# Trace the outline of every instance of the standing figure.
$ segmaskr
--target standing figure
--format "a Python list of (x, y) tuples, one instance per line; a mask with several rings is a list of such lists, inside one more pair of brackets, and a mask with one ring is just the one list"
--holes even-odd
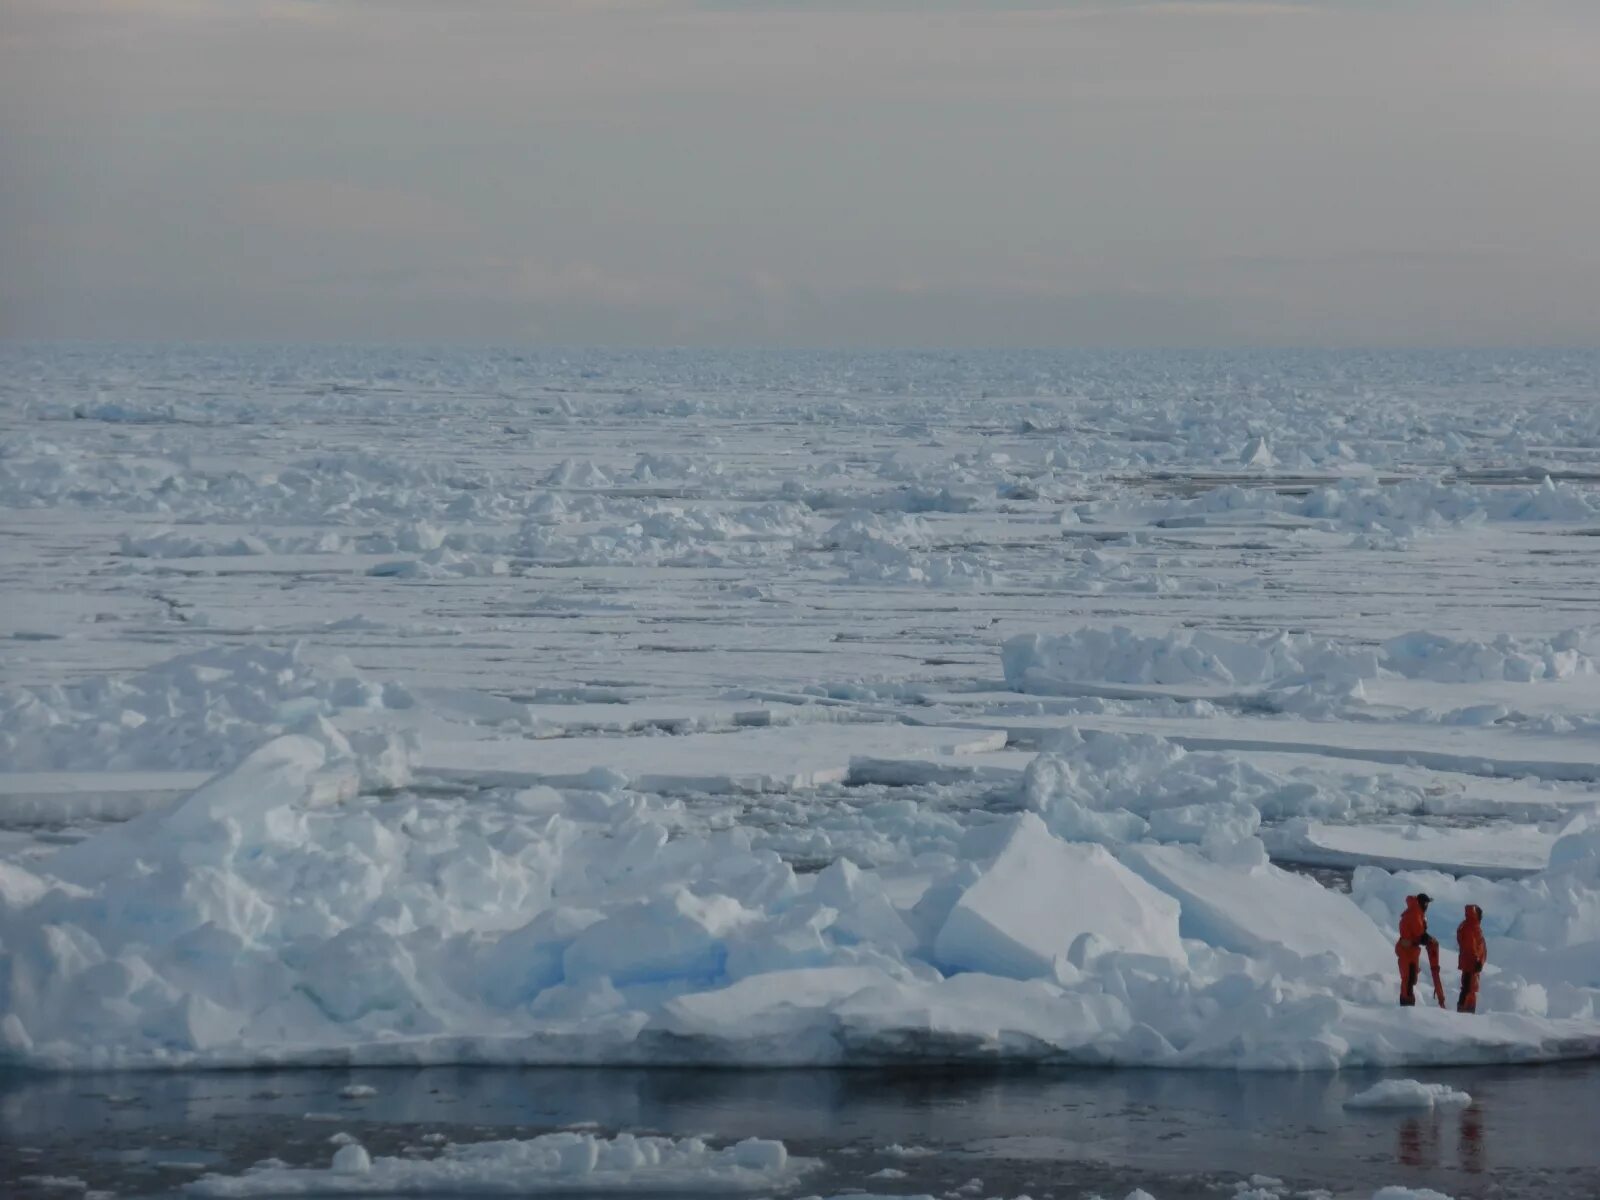
[(1459, 954), (1458, 964), (1461, 974), (1461, 989), (1457, 1007), (1458, 1012), (1475, 1013), (1479, 978), (1486, 960), (1486, 942), (1481, 928), (1482, 910), (1478, 905), (1470, 904), (1465, 906), (1465, 919), (1457, 928), (1457, 939)]
[(1406, 908), (1399, 922), (1399, 938), (1395, 945), (1401, 980), (1400, 1004), (1407, 1007), (1415, 1005), (1415, 986), (1419, 976), (1422, 950), (1428, 950), (1436, 1000), (1441, 1009), (1446, 1006), (1439, 971), (1439, 950), (1437, 940), (1428, 933), (1425, 913), (1432, 899), (1424, 893), (1406, 897)]

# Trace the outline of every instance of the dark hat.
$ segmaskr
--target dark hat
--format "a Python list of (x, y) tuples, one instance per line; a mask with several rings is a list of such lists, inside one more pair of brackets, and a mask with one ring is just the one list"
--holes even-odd
[(1416, 897), (1419, 904), (1423, 906), (1431, 904), (1432, 898), (1425, 893), (1418, 893)]

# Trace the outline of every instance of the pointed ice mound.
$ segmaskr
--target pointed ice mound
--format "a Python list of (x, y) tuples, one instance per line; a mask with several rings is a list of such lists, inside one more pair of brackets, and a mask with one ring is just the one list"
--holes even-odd
[(1270, 468), (1278, 466), (1278, 460), (1272, 451), (1266, 435), (1257, 435), (1249, 438), (1240, 452), (1238, 460), (1241, 465), (1249, 467)]
[(1094, 938), (1103, 948), (1181, 961), (1185, 958), (1179, 935), (1179, 906), (1176, 900), (1146, 882), (1099, 845), (1065, 842), (1053, 837), (1037, 814), (1021, 814), (995, 857), (954, 905), (937, 936), (934, 958), (947, 971), (973, 971), (1022, 979), (1051, 975), (1057, 957), (1080, 964)]

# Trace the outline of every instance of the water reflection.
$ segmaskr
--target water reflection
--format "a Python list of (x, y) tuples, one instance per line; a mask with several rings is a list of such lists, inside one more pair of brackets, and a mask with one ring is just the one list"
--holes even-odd
[(1459, 1120), (1458, 1157), (1462, 1168), (1472, 1174), (1479, 1174), (1484, 1170), (1485, 1146), (1481, 1113), (1476, 1105), (1471, 1105), (1461, 1112)]
[[(1475, 1175), (1484, 1172), (1486, 1145), (1484, 1115), (1479, 1102), (1465, 1107), (1444, 1112), (1409, 1113), (1401, 1119), (1396, 1129), (1395, 1159), (1400, 1165), (1416, 1168), (1436, 1168), (1447, 1165)], [(1452, 1162), (1445, 1154), (1445, 1127), (1453, 1127), (1455, 1157)]]
[(1397, 1131), (1396, 1160), (1403, 1165), (1414, 1167), (1428, 1167), (1437, 1166), (1439, 1161), (1438, 1151), (1439, 1141), (1436, 1116), (1431, 1112), (1425, 1116), (1408, 1115), (1402, 1119)]

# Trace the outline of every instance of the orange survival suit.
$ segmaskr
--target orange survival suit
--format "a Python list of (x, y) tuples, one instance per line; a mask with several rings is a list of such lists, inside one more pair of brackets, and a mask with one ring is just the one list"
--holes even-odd
[(1439, 948), (1437, 940), (1428, 933), (1425, 912), (1432, 899), (1424, 893), (1406, 897), (1406, 908), (1399, 922), (1399, 937), (1395, 945), (1401, 980), (1400, 1005), (1415, 1006), (1415, 987), (1420, 971), (1421, 950), (1427, 949), (1433, 981), (1435, 998), (1441, 1008), (1446, 1007), (1439, 968)]
[(1479, 977), (1486, 961), (1486, 942), (1481, 928), (1482, 910), (1479, 906), (1470, 904), (1465, 906), (1465, 919), (1457, 928), (1457, 940), (1459, 955), (1458, 965), (1461, 973), (1461, 989), (1457, 1007), (1458, 1012), (1475, 1013)]

